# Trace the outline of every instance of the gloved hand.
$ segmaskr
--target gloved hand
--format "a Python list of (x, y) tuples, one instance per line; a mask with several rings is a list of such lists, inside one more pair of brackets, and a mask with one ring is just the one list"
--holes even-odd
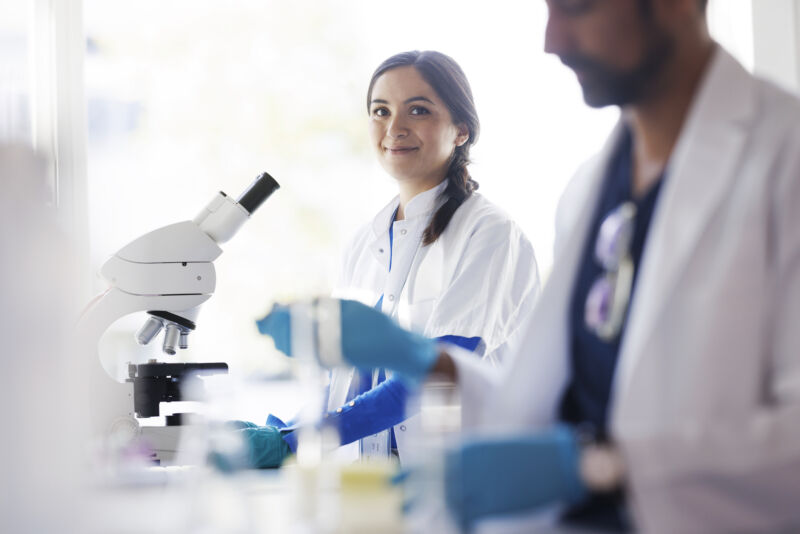
[(465, 442), (447, 454), (445, 462), (445, 486), (447, 507), (464, 529), (468, 530), (475, 521), (485, 517), (530, 511), (555, 503), (575, 504), (586, 498), (587, 490), (579, 474), (579, 448), (573, 431), (562, 425), (540, 433), (501, 439), (478, 439)]
[(255, 423), (248, 421), (236, 420), (226, 421), (225, 425), (226, 427), (234, 430), (238, 430), (246, 428), (256, 428), (259, 426)]
[[(245, 468), (270, 468), (279, 467), (285, 458), (292, 452), (288, 444), (283, 437), (280, 426), (286, 426), (283, 422), (271, 415), (266, 426), (260, 426), (248, 421), (233, 420), (225, 423), (227, 435), (235, 440), (236, 446), (232, 450), (229, 446), (213, 450), (209, 454), (208, 461), (222, 472), (230, 472)], [(270, 425), (271, 420), (277, 421), (280, 425), (274, 426)]]
[(272, 337), (276, 348), (288, 356), (292, 356), (290, 318), (290, 311), (288, 306), (275, 304), (270, 312), (263, 318), (256, 323), (260, 333), (268, 335)]
[(272, 426), (256, 426), (236, 430), (245, 446), (247, 464), (251, 467), (258, 468), (270, 468), (279, 467), (283, 461), (291, 452), (289, 445), (284, 440), (280, 429)]
[(380, 368), (390, 369), (414, 380), (418, 380), (425, 377), (438, 358), (436, 342), (400, 327), (393, 319), (371, 307), (355, 301), (341, 300), (341, 328), (342, 354), (350, 364), (363, 369)]
[[(389, 317), (371, 307), (367, 306), (355, 301), (340, 300), (340, 317), (341, 347), (342, 355), (348, 363), (362, 369), (385, 368), (393, 370), (412, 380), (421, 380), (436, 362), (438, 355), (435, 341), (408, 331), (398, 325)], [(272, 336), (278, 349), (291, 356), (291, 323), (289, 307), (276, 305), (268, 315), (257, 322), (260, 333)]]

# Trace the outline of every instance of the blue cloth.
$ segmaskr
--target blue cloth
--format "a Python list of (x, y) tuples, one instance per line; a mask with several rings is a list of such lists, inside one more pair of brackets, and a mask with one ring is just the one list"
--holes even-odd
[[(592, 285), (605, 271), (594, 257), (594, 249), (601, 223), (607, 215), (625, 201), (633, 201), (637, 208), (634, 233), (630, 251), (635, 271), (631, 299), (635, 290), (639, 264), (642, 256), (651, 219), (655, 209), (663, 177), (640, 198), (633, 198), (632, 185), (632, 160), (633, 139), (630, 131), (626, 130), (611, 161), (586, 242), (574, 286), (570, 306), (571, 380), (562, 399), (561, 410), (562, 421), (588, 429), (601, 440), (607, 438), (609, 400), (621, 342), (625, 333), (626, 323), (616, 339), (606, 342), (596, 336), (585, 324), (584, 315), (586, 299)], [(587, 504), (568, 513), (567, 518), (581, 524), (594, 527), (623, 528), (625, 522), (616, 511), (623, 505), (617, 496), (595, 496)]]
[(466, 337), (451, 335), (437, 337), (437, 341), (453, 344), (465, 349), (473, 352), (484, 345), (483, 341), (481, 337)]

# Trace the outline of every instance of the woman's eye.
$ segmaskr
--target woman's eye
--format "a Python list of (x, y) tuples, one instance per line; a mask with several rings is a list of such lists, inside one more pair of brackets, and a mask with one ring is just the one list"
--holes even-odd
[(381, 107), (377, 108), (376, 108), (372, 111), (373, 116), (380, 117), (384, 117), (389, 115), (388, 109)]
[(410, 113), (412, 115), (425, 115), (430, 114), (429, 110), (423, 107), (419, 106), (415, 106), (411, 108)]

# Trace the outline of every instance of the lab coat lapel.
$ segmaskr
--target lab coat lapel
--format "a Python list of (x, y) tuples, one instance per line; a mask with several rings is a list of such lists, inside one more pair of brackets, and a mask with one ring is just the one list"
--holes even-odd
[(377, 262), (382, 266), (385, 271), (389, 271), (389, 262), (391, 252), (389, 234), (389, 229), (393, 215), (399, 204), (399, 197), (394, 197), (374, 218), (372, 224), (372, 241), (370, 242), (369, 249)]
[(525, 326), (526, 331), (519, 349), (511, 356), (516, 360), (504, 366), (505, 375), (501, 378), (504, 394), (495, 396), (486, 404), (482, 417), (485, 426), (501, 431), (526, 426), (542, 426), (551, 424), (556, 419), (563, 392), (570, 378), (569, 337), (569, 305), (576, 274), (599, 194), (608, 165), (622, 131), (622, 125), (618, 124), (608, 139), (604, 148), (595, 160), (579, 171), (565, 192), (557, 222), (556, 256), (553, 267), (536, 305)]
[[(688, 116), (667, 168), (666, 178), (651, 226), (639, 273), (636, 291), (632, 302), (616, 375), (615, 397), (629, 382), (639, 360), (645, 356), (645, 344), (653, 330), (658, 327), (660, 314), (664, 313), (673, 292), (677, 291), (681, 273), (695, 255), (703, 254), (696, 247), (712, 216), (717, 212), (732, 184), (747, 137), (746, 123), (752, 118), (755, 107), (753, 86), (743, 68), (722, 49), (717, 49)], [(746, 88), (730, 91), (729, 87)]]

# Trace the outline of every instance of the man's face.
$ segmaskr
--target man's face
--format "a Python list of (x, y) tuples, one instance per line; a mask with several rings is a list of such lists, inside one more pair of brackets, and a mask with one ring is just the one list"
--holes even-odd
[(655, 79), (674, 52), (674, 37), (656, 20), (656, 16), (650, 9), (653, 0), (546, 0), (549, 10), (544, 51), (558, 55), (562, 62), (574, 71), (582, 88), (585, 102), (592, 107), (634, 104), (646, 96), (653, 89)]

